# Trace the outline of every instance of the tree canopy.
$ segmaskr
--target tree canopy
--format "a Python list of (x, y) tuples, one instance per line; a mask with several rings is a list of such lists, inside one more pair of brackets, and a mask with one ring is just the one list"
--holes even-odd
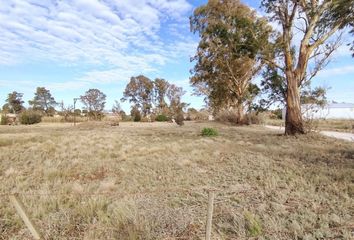
[(57, 103), (52, 95), (51, 96), (50, 90), (48, 90), (44, 87), (37, 87), (33, 100), (30, 100), (29, 103), (35, 111), (39, 111), (47, 115), (48, 116), (52, 116), (55, 112), (55, 107), (57, 104)]
[(266, 47), (271, 29), (267, 24), (265, 19), (257, 16), (256, 12), (251, 9), (237, 0), (210, 0), (207, 4), (197, 8), (194, 12), (190, 19), (191, 31), (199, 34), (200, 40), (196, 54), (192, 59), (195, 63), (192, 73), (191, 82), (198, 94), (207, 96), (207, 102), (212, 109), (216, 110), (226, 108), (234, 108), (238, 109), (239, 118), (242, 119), (243, 115), (245, 102), (255, 95), (249, 91), (255, 89), (254, 86), (250, 86), (252, 79), (261, 69), (264, 62), (259, 56)]
[(81, 96), (80, 95), (81, 102), (84, 104), (85, 108), (88, 112), (89, 117), (93, 118), (95, 120), (100, 120), (103, 116), (103, 111), (105, 106), (106, 100), (106, 96), (104, 93), (97, 89), (90, 89), (84, 93), (86, 94)]

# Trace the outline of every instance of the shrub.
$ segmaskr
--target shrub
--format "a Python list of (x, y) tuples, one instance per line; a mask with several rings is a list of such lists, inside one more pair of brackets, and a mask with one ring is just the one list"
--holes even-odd
[(184, 118), (183, 113), (178, 113), (175, 120), (176, 122), (179, 126), (183, 126), (184, 124)]
[(212, 128), (203, 128), (201, 134), (203, 136), (209, 136), (207, 137), (212, 136), (217, 136), (218, 134), (217, 130)]
[(162, 114), (158, 115), (155, 119), (155, 120), (160, 122), (164, 122), (169, 120), (168, 117)]
[(141, 120), (141, 116), (140, 112), (136, 112), (134, 116), (133, 115), (134, 119), (133, 117), (134, 121), (135, 122), (140, 122)]
[(6, 116), (7, 115), (1, 115), (1, 118), (0, 125), (7, 125), (8, 124), (8, 120)]
[(264, 115), (261, 113), (258, 114), (254, 112), (252, 112), (245, 115), (245, 117), (248, 125), (249, 124), (263, 124), (265, 122)]
[(20, 116), (20, 123), (26, 125), (33, 124), (41, 122), (42, 118), (41, 114), (37, 112), (29, 110), (25, 110), (27, 111), (22, 112)]
[(231, 125), (245, 124), (245, 122), (240, 122), (240, 119), (236, 111), (228, 110), (223, 110), (216, 115), (215, 120), (220, 121), (218, 122), (233, 124)]

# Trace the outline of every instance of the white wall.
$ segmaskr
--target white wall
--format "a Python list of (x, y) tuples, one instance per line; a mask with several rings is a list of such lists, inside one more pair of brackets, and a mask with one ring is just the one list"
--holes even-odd
[[(353, 108), (349, 107), (326, 107), (322, 108), (314, 106), (310, 107), (306, 106), (302, 106), (303, 117), (305, 118), (318, 119), (354, 119), (354, 106)], [(286, 108), (284, 108), (282, 114), (282, 118), (285, 119)]]

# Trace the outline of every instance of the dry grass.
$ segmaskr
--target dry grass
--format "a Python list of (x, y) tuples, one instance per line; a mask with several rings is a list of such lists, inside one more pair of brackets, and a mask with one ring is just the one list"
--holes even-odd
[[(349, 132), (353, 132), (354, 134), (354, 120), (347, 119), (337, 120), (333, 119), (329, 119), (327, 120), (311, 120), (311, 123), (313, 130), (327, 130), (332, 131)], [(264, 123), (268, 125), (279, 126), (283, 126), (285, 125), (284, 120), (278, 119), (266, 119)]]
[[(314, 134), (297, 137), (285, 137), (257, 126), (245, 127), (233, 127), (212, 123), (196, 123), (188, 122), (182, 127), (167, 123), (123, 123), (118, 127), (97, 123), (81, 123), (75, 128), (70, 124), (42, 124), (31, 126), (0, 126), (0, 193), (25, 192), (21, 197), (28, 210), (39, 226), (46, 239), (201, 239), (203, 235), (207, 202), (207, 188), (218, 188), (214, 214), (213, 239), (351, 239), (353, 227), (354, 188), (353, 184), (354, 150), (353, 144), (323, 137)], [(0, 197), (0, 239), (31, 239), (29, 234), (6, 197)], [(204, 138), (200, 133), (203, 127), (212, 127), (218, 130), (220, 137)]]

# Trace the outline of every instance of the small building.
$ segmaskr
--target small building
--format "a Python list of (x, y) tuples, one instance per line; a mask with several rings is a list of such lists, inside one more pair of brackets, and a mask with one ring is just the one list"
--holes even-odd
[[(306, 104), (301, 106), (302, 113), (304, 118), (311, 119), (354, 119), (354, 103), (330, 103), (324, 106), (321, 106), (313, 104)], [(285, 107), (282, 112), (282, 118), (285, 119), (286, 109)]]

